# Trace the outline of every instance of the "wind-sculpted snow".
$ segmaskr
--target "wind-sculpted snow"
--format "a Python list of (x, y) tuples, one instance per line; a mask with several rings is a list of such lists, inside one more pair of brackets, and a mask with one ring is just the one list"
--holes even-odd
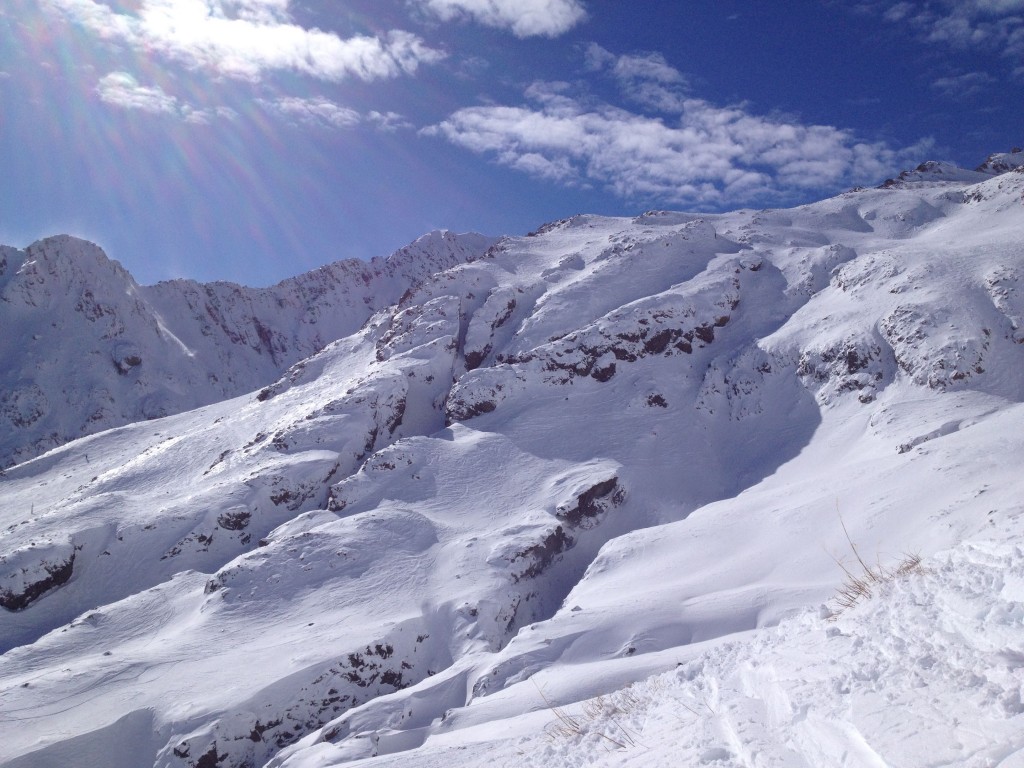
[[(929, 560), (938, 551), (969, 552), (985, 536), (1011, 574), (1021, 553), (1003, 543), (1021, 534), (1024, 372), (1019, 276), (1024, 268), (1024, 180), (1010, 154), (972, 173), (929, 165), (885, 186), (790, 210), (698, 215), (653, 211), (627, 220), (580, 215), (498, 242), (434, 235), (384, 264), (340, 264), (266, 291), (180, 283), (135, 290), (145, 333), (223, 366), (251, 394), (88, 436), (7, 469), (0, 479), (0, 764), (228, 768), (338, 765), (627, 764), (647, 749), (654, 765), (675, 765), (663, 721), (687, 721), (683, 764), (745, 764), (761, 753), (778, 765), (826, 765), (844, 759), (922, 765), (923, 754), (884, 734), (884, 718), (850, 719), (841, 697), (914, 709), (889, 672), (917, 667), (930, 687), (946, 673), (977, 707), (979, 727), (1014, 755), (1012, 671), (981, 681), (986, 629), (908, 639), (928, 589), (953, 596), (959, 577), (988, 579), (998, 569), (957, 553), (941, 567)], [(805, 616), (764, 632), (793, 612), (828, 602), (855, 552), (886, 568), (910, 550), (926, 558), (910, 600), (887, 606), (902, 583), (831, 623)], [(89, 273), (108, 269), (112, 288), (93, 287), (89, 326), (108, 330), (106, 382), (142, 377), (155, 348), (110, 302), (129, 278), (94, 250)], [(7, 419), (46, 421), (54, 395), (46, 380), (25, 377), (2, 394)], [(0, 290), (29, 293), (60, 316), (61, 295), (11, 274), (25, 253), (4, 249)], [(927, 737), (953, 764), (980, 764), (993, 755), (955, 730)], [(856, 620), (901, 638), (870, 652)], [(829, 648), (851, 662), (829, 690)], [(1009, 576), (1000, 585), (1000, 600), (1024, 599), (1020, 580)], [(937, 624), (959, 604), (951, 597), (926, 617)], [(1021, 642), (996, 620), (1010, 659)], [(952, 714), (957, 700), (942, 693), (939, 710)], [(139, 404), (160, 394), (139, 384)]]
[[(421, 749), (388, 754), (388, 745), (400, 746), (401, 732), (381, 733), (377, 740), (380, 756), (359, 765), (437, 768), (447, 765), (589, 766), (647, 766), (652, 767), (765, 765), (800, 768), (840, 765), (962, 766), (1015, 765), (1024, 755), (1024, 712), (1020, 692), (1020, 647), (1024, 641), (1019, 600), (1023, 551), (1013, 544), (988, 542), (966, 544), (937, 556), (927, 569), (890, 586), (876, 599), (834, 622), (808, 610), (756, 634), (678, 649), (663, 665), (674, 668), (602, 695), (567, 698), (589, 686), (577, 679), (594, 668), (538, 671), (516, 701), (506, 700), (500, 728), (484, 723), (439, 732)], [(277, 766), (337, 765), (352, 753), (312, 745)]]

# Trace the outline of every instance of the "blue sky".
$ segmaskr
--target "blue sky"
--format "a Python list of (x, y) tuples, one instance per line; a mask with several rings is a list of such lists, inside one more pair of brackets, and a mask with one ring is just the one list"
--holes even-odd
[(520, 235), (547, 221), (582, 212), (629, 215), (655, 207), (706, 211), (799, 204), (861, 184), (874, 184), (925, 159), (947, 159), (969, 167), (1024, 140), (1024, 0), (918, 0), (911, 2), (796, 0), (786, 2), (619, 0), (2, 0), (0, 21), (0, 243), (21, 246), (46, 235), (68, 232), (96, 241), (144, 284), (177, 276), (265, 285), (340, 258), (385, 255), (433, 228)]

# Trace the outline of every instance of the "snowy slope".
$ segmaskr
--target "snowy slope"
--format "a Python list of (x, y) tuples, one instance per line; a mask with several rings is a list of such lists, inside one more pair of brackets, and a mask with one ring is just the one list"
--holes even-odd
[[(1022, 687), (1021, 460), (1024, 455), (1024, 295), (1024, 173), (994, 165), (979, 172), (925, 173), (799, 208), (705, 216), (655, 211), (627, 220), (578, 215), (430, 271), (424, 258), (414, 286), (380, 308), (357, 330), (297, 362), (274, 383), (232, 400), (86, 437), (8, 469), (0, 481), (0, 764), (12, 766), (253, 766), (550, 764), (889, 765), (1017, 765), (1024, 759)], [(830, 623), (823, 614), (852, 557), (847, 533), (869, 560), (887, 567), (912, 550), (926, 566)]]
[(323, 349), (330, 342), (356, 331), (374, 311), (394, 303), (406, 290), (429, 274), (482, 255), (494, 240), (478, 235), (434, 231), (386, 259), (340, 261), (266, 289), (252, 289), (228, 283), (201, 284), (184, 280), (167, 281), (154, 286), (139, 286), (124, 269), (93, 244), (66, 236), (48, 238), (21, 250), (0, 248), (0, 361), (0, 468), (21, 461), (72, 439), (136, 421), (177, 413), (248, 392), (274, 380), (290, 365)]
[[(988, 540), (958, 547), (933, 558), (929, 569), (885, 588), (877, 598), (832, 622), (808, 610), (760, 632), (681, 647), (662, 658), (662, 666), (675, 668), (580, 702), (573, 698), (601, 686), (581, 682), (595, 666), (542, 670), (504, 702), (501, 720), (437, 730), (423, 749), (391, 753), (345, 765), (415, 768), (506, 765), (529, 766), (783, 766), (787, 768), (830, 766), (1019, 766), (1024, 764), (1024, 708), (1021, 703), (1021, 648), (1024, 643), (1020, 598), (1024, 553), (1018, 545)], [(284, 766), (334, 765), (346, 755), (323, 743), (296, 751)], [(626, 682), (640, 667), (617, 671)], [(378, 748), (396, 735), (376, 734)], [(606, 677), (614, 675), (612, 664), (603, 663)]]

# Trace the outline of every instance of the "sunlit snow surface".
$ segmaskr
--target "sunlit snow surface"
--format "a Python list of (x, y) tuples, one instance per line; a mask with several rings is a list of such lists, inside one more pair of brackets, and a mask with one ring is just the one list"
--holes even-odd
[[(434, 735), (424, 748), (356, 762), (366, 766), (520, 765), (525, 766), (785, 766), (789, 767), (930, 765), (1019, 766), (1023, 755), (1021, 676), (1024, 614), (1020, 602), (1023, 551), (1019, 545), (985, 540), (931, 557), (927, 571), (882, 590), (877, 598), (831, 622), (809, 611), (785, 620), (777, 626), (723, 642), (707, 642), (674, 650), (674, 670), (645, 678), (604, 695), (577, 701), (592, 667), (552, 669), (535, 674), (533, 695), (506, 706), (502, 719)], [(322, 743), (299, 750), (287, 766), (333, 765), (345, 758), (344, 750)], [(374, 733), (381, 751), (402, 738), (399, 732)]]
[[(421, 273), (397, 303), (252, 395), (86, 437), (7, 470), (0, 480), (0, 648), (0, 762), (13, 766), (329, 766), (356, 760), (365, 765), (664, 765), (849, 766), (1024, 765), (1024, 575), (1020, 547), (1024, 446), (1024, 246), (1024, 173), (994, 175), (923, 167), (883, 189), (861, 190), (799, 209), (705, 216), (652, 212), (630, 220), (580, 216)], [(907, 552), (923, 555), (922, 567), (830, 621), (826, 607), (854, 558), (851, 540), (869, 564), (893, 568)]]

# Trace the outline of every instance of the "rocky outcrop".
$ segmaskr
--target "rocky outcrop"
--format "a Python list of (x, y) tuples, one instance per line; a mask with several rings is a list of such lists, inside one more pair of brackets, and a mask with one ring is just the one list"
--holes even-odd
[(30, 547), (0, 555), (0, 606), (10, 611), (23, 610), (52, 590), (64, 585), (72, 578), (76, 556), (75, 547), (69, 542)]

